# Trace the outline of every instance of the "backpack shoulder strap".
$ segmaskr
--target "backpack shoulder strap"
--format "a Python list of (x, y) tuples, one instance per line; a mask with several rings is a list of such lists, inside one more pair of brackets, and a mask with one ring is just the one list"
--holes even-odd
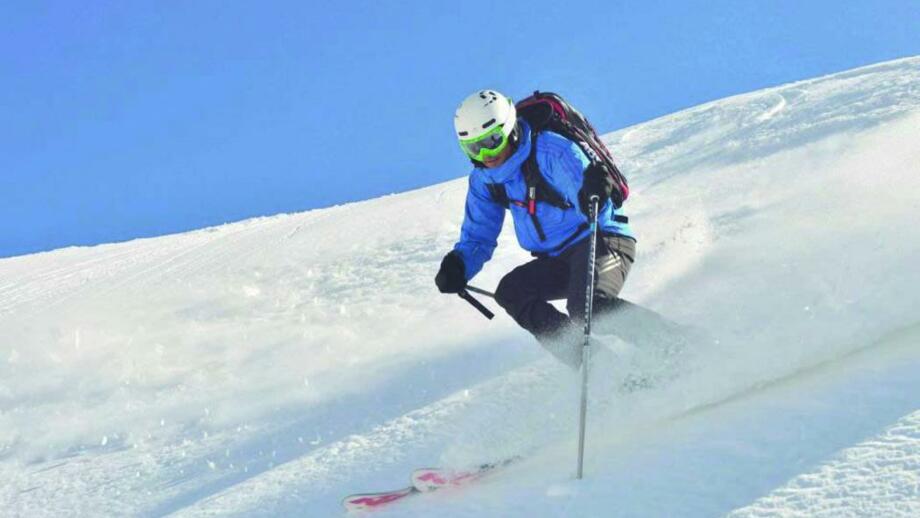
[(528, 203), (531, 207), (531, 212), (535, 211), (533, 207), (537, 199), (559, 208), (564, 209), (572, 208), (570, 204), (554, 189), (550, 186), (541, 173), (536, 157), (537, 149), (537, 140), (540, 133), (547, 130), (553, 130), (560, 120), (559, 103), (554, 100), (553, 95), (534, 91), (533, 95), (519, 102), (516, 106), (519, 116), (525, 120), (530, 127), (531, 150), (522, 167), (526, 184), (528, 189)]
[(505, 208), (509, 208), (510, 202), (504, 185), (499, 183), (485, 183), (487, 188), (493, 201), (494, 201)]
[(567, 209), (573, 207), (555, 189), (550, 186), (541, 173), (536, 157), (538, 132), (532, 130), (531, 135), (531, 150), (529, 155), (522, 167), (526, 184), (528, 189), (528, 202), (534, 202), (538, 199), (548, 203), (558, 208)]

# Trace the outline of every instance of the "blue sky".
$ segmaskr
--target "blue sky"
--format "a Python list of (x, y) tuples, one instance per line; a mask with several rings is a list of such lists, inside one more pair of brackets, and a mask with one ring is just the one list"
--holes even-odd
[(915, 1), (746, 1), (448, 2), (231, 2), (33, 2), (22, 0), (0, 8), (0, 257), (184, 231), (255, 216), (306, 210), (428, 185), (467, 174), (467, 163), (452, 137), (452, 115), (460, 100), (477, 88), (491, 87), (518, 98), (537, 88), (561, 92), (588, 115), (600, 132), (607, 132), (718, 98), (886, 60), (920, 54), (920, 4)]

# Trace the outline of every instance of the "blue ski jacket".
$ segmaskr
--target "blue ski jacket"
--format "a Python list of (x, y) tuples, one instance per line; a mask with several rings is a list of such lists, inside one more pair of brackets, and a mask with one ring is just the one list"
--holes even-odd
[[(577, 144), (554, 132), (543, 131), (536, 138), (536, 159), (540, 172), (548, 184), (568, 201), (572, 208), (564, 209), (537, 200), (536, 214), (545, 234), (545, 240), (541, 241), (527, 208), (513, 204), (509, 204), (517, 239), (521, 247), (537, 255), (557, 256), (589, 235), (591, 230), (587, 228), (587, 216), (578, 208), (578, 193), (582, 186), (584, 171), (589, 161)], [(492, 198), (487, 183), (503, 184), (509, 200), (527, 200), (526, 184), (522, 168), (531, 151), (530, 127), (524, 120), (518, 119), (521, 131), (518, 148), (501, 166), (491, 169), (477, 167), (471, 172), (460, 239), (453, 248), (463, 259), (467, 281), (472, 279), (492, 256), (504, 221), (506, 207)], [(615, 221), (615, 216), (622, 215), (609, 200), (599, 210), (599, 232), (635, 238), (628, 223)]]

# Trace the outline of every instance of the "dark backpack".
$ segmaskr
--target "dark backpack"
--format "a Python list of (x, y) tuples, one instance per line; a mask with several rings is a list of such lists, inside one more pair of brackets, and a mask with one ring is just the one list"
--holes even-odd
[(610, 177), (613, 187), (611, 199), (616, 208), (620, 208), (628, 196), (629, 192), (627, 180), (617, 167), (609, 151), (601, 141), (594, 128), (582, 114), (556, 93), (534, 91), (534, 94), (516, 103), (517, 114), (527, 122), (531, 128), (531, 152), (523, 166), (523, 170), (528, 191), (528, 201), (524, 202), (509, 200), (502, 184), (487, 184), (494, 200), (506, 207), (513, 203), (527, 207), (533, 216), (535, 209), (535, 202), (540, 201), (562, 208), (569, 208), (569, 204), (549, 186), (540, 173), (535, 154), (537, 136), (540, 132), (548, 130), (559, 134), (577, 144), (593, 165), (602, 168)]

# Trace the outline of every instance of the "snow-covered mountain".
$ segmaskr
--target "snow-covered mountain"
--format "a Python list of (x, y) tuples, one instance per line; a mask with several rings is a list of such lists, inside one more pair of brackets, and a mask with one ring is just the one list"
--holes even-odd
[[(431, 282), (441, 257), (458, 237), (466, 179), (355, 204), (235, 223), (191, 233), (0, 260), (0, 514), (15, 516), (247, 515), (338, 516), (345, 493), (403, 487), (412, 468), (431, 465), (465, 466), (525, 452), (527, 458), (466, 489), (409, 499), (376, 516), (848, 516), (920, 516), (920, 87), (920, 58), (912, 57), (724, 99), (606, 135), (606, 140), (631, 180), (633, 194), (625, 206), (639, 238), (639, 257), (622, 296), (675, 320), (704, 329), (714, 340), (686, 355), (675, 378), (650, 390), (611, 394), (609, 382), (654, 363), (637, 343), (606, 378), (594, 375), (589, 416), (586, 479), (574, 482), (578, 378), (553, 361), (503, 314), (488, 322), (460, 298), (439, 295)], [(498, 252), (474, 283), (490, 290), (511, 267), (529, 259), (506, 228)]]

